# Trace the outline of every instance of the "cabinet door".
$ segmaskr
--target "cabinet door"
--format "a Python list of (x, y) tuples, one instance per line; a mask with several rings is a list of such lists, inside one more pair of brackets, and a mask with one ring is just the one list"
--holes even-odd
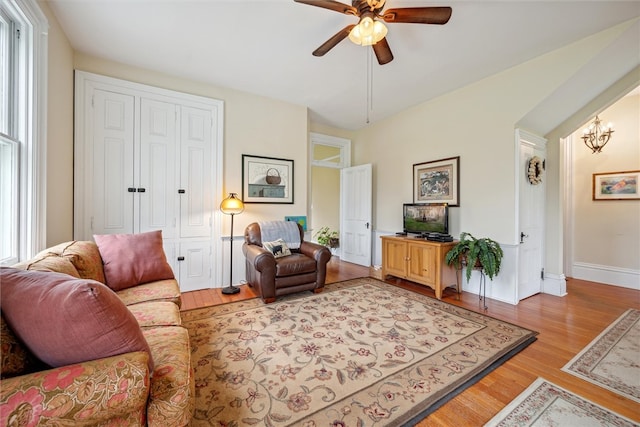
[(136, 161), (139, 165), (138, 193), (136, 198), (138, 210), (139, 227), (135, 232), (144, 232), (156, 230), (162, 230), (163, 238), (168, 239), (176, 237), (177, 221), (177, 202), (178, 194), (176, 170), (176, 164), (178, 156), (176, 120), (177, 108), (174, 104), (142, 98), (140, 114), (140, 144), (139, 153), (135, 154)]
[(399, 277), (406, 277), (407, 267), (407, 242), (389, 239), (383, 239), (383, 257), (384, 273), (387, 274)]
[(411, 280), (431, 284), (435, 284), (436, 278), (436, 248), (429, 245), (408, 243), (409, 259), (409, 264), (407, 277)]
[(82, 238), (90, 240), (93, 234), (121, 234), (134, 232), (134, 222), (133, 209), (136, 193), (130, 190), (135, 188), (133, 155), (134, 149), (134, 96), (109, 91), (94, 89), (92, 101), (93, 107), (90, 115), (92, 122), (92, 138), (91, 147), (93, 154), (91, 166), (87, 168), (92, 180), (92, 191), (88, 198), (91, 202), (85, 214), (88, 227)]
[(181, 148), (180, 163), (180, 189), (184, 191), (180, 195), (180, 238), (203, 237), (210, 237), (212, 232), (211, 217), (213, 209), (212, 204), (212, 154), (211, 150), (212, 134), (212, 121), (211, 112), (203, 109), (182, 106), (181, 110), (180, 131)]
[(178, 272), (177, 276), (181, 292), (207, 288), (211, 287), (212, 253), (211, 240), (204, 240), (198, 241), (181, 242), (179, 245), (179, 259), (181, 260), (176, 263)]

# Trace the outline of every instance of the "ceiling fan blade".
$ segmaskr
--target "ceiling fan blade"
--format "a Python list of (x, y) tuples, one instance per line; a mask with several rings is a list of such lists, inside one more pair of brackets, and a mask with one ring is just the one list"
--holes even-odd
[(380, 65), (386, 64), (392, 61), (394, 58), (386, 38), (384, 38), (372, 46), (375, 53), (378, 61)]
[(355, 27), (355, 24), (349, 25), (337, 33), (315, 50), (312, 54), (315, 56), (322, 56), (334, 47), (340, 42), (348, 36), (353, 27)]
[(353, 6), (332, 0), (293, 0), (296, 2), (323, 8), (336, 11), (342, 13), (357, 16), (357, 9)]
[(385, 22), (392, 23), (410, 23), (433, 24), (437, 24), (442, 25), (447, 23), (451, 17), (452, 11), (451, 7), (416, 7), (414, 8), (405, 8), (389, 9), (383, 12), (382, 16)]

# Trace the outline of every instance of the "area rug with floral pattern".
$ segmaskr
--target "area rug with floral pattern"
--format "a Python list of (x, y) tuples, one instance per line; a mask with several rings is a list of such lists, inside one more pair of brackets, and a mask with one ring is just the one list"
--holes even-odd
[(539, 377), (522, 393), (487, 423), (484, 427), (513, 427), (546, 426), (577, 427), (637, 427), (638, 424), (631, 420), (572, 393)]
[(189, 330), (196, 391), (196, 407), (191, 426), (389, 426), (411, 424), (434, 410), (537, 339), (536, 332), (369, 278), (363, 278), (327, 285), (321, 294), (305, 292), (265, 305), (259, 298), (183, 312), (183, 323)]
[(635, 401), (640, 403), (640, 310), (630, 309), (623, 314), (562, 368), (562, 370)]

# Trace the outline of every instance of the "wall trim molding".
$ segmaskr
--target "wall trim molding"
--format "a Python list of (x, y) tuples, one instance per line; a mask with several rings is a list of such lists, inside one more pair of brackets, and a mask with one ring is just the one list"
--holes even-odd
[(566, 276), (563, 274), (551, 274), (545, 273), (544, 279), (542, 285), (542, 292), (546, 294), (562, 297), (567, 295), (566, 284)]
[(640, 270), (601, 265), (579, 262), (574, 262), (572, 269), (573, 273), (572, 277), (576, 279), (590, 281), (637, 290), (640, 290)]

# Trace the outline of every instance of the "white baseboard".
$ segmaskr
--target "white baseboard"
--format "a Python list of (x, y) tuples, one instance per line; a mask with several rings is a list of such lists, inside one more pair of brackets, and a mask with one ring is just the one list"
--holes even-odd
[(545, 274), (542, 287), (543, 287), (543, 293), (544, 293), (556, 296), (563, 296), (567, 295), (566, 286), (566, 278), (564, 274)]
[(574, 262), (572, 268), (572, 277), (578, 279), (602, 283), (631, 289), (640, 290), (640, 271), (636, 270), (578, 262)]

